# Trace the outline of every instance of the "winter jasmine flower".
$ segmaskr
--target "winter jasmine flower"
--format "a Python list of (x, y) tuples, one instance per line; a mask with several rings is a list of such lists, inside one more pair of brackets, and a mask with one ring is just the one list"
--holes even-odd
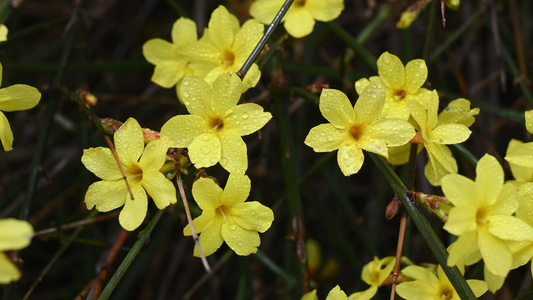
[(376, 294), (378, 289), (385, 280), (390, 276), (395, 264), (395, 257), (390, 256), (382, 259), (378, 259), (377, 257), (374, 257), (373, 261), (365, 265), (362, 271), (362, 280), (370, 286), (367, 290), (361, 292), (357, 292), (350, 295), (348, 299), (353, 300), (367, 300), (371, 299)]
[[(14, 250), (18, 250), (27, 247), (30, 243), (34, 231), (32, 225), (26, 221), (13, 219), (0, 219), (0, 251)], [(0, 284), (7, 284), (13, 281), (17, 281), (21, 275), (18, 269), (4, 252), (0, 252)]]
[(90, 185), (85, 196), (85, 202), (88, 210), (94, 207), (101, 212), (106, 212), (124, 206), (119, 216), (119, 222), (123, 228), (129, 231), (135, 230), (143, 221), (147, 212), (147, 192), (151, 197), (159, 210), (177, 201), (175, 187), (159, 170), (165, 162), (167, 149), (169, 148), (169, 142), (164, 138), (149, 142), (145, 147), (142, 129), (135, 119), (130, 118), (114, 133), (114, 142), (117, 153), (124, 170), (133, 198), (131, 196), (117, 162), (109, 148), (102, 147), (85, 149), (81, 160), (86, 168), (102, 180)]
[[(201, 215), (192, 221), (196, 232), (200, 234), (199, 241), (205, 256), (212, 255), (224, 242), (239, 255), (245, 256), (257, 252), (257, 248), (260, 244), (259, 232), (263, 233), (270, 227), (274, 217), (272, 210), (256, 201), (245, 202), (250, 192), (251, 182), (247, 175), (231, 173), (229, 177), (225, 189), (220, 188), (211, 178), (200, 178), (193, 184), (192, 193), (195, 200), (202, 211)], [(192, 235), (189, 224), (184, 229), (184, 235), (188, 236)], [(194, 255), (199, 257), (199, 251), (195, 246)]]
[[(344, 291), (343, 292), (337, 284), (333, 289), (331, 289), (326, 298), (326, 300), (347, 300), (348, 298)], [(301, 299), (302, 300), (318, 300), (318, 298), (316, 295), (316, 289), (310, 292), (306, 293)]]

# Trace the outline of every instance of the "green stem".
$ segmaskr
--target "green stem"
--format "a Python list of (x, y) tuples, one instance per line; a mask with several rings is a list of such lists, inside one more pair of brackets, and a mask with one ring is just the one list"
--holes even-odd
[(256, 258), (268, 268), (277, 275), (290, 286), (293, 287), (296, 285), (296, 279), (291, 276), (288, 274), (280, 267), (268, 257), (258, 250), (258, 251), (252, 256)]
[(377, 59), (365, 48), (344, 29), (340, 25), (335, 22), (327, 22), (326, 24), (339, 38), (356, 52), (368, 65), (373, 70), (377, 72), (377, 62), (376, 64)]
[(102, 292), (98, 300), (104, 300), (109, 298), (116, 287), (128, 269), (131, 264), (139, 253), (142, 248), (148, 241), (151, 233), (161, 218), (165, 211), (166, 210), (159, 210), (154, 216), (150, 222), (147, 226), (142, 232), (139, 238), (120, 265)]
[(421, 234), (426, 241), (431, 250), (458, 294), (460, 299), (477, 299), (466, 282), (464, 277), (460, 272), (457, 267), (448, 267), (447, 260), (448, 255), (446, 249), (431, 227), (424, 215), (420, 212), (415, 204), (408, 195), (408, 190), (397, 176), (392, 170), (384, 158), (376, 154), (367, 152), (366, 154), (372, 159), (380, 171), (384, 176), (399, 199)]

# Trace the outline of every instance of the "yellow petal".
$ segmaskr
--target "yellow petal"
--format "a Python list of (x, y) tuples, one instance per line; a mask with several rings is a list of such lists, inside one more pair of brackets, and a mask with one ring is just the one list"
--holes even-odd
[(398, 119), (380, 119), (369, 126), (367, 130), (368, 135), (372, 138), (378, 140), (383, 140), (389, 147), (399, 146), (403, 145), (407, 143), (415, 136), (415, 132), (414, 128), (411, 124), (404, 120)]
[(7, 39), (8, 32), (8, 28), (3, 24), (0, 24), (0, 42), (6, 41)]
[(257, 253), (257, 248), (260, 244), (260, 238), (258, 232), (254, 230), (247, 230), (238, 225), (235, 221), (230, 218), (228, 218), (225, 223), (222, 224), (222, 228), (221, 233), (224, 240), (231, 249), (237, 254), (242, 256), (246, 256), (253, 253)]
[(106, 181), (104, 180), (96, 182), (90, 185), (86, 193), (85, 198), (86, 207), (90, 210), (94, 207), (101, 212), (107, 212), (122, 206), (125, 203), (126, 199), (130, 199), (130, 195), (127, 189), (125, 181), (122, 179), (114, 181)]
[(461, 143), (465, 141), (470, 137), (471, 131), (465, 125), (459, 124), (445, 124), (435, 127), (429, 136), (430, 141), (435, 142), (441, 144), (456, 144)]
[(36, 106), (39, 102), (41, 98), (41, 93), (35, 88), (31, 86), (27, 85), (20, 84), (16, 84), (11, 86), (0, 89), (0, 111), (14, 111), (27, 110), (32, 108)]
[(339, 286), (337, 284), (328, 294), (326, 298), (326, 300), (347, 300), (348, 298), (345, 292), (341, 290)]
[[(198, 234), (203, 232), (210, 228), (213, 223), (214, 222), (216, 217), (215, 212), (214, 210), (204, 210), (200, 216), (196, 217), (193, 221), (193, 225), (196, 233)], [(191, 236), (192, 234), (191, 229), (189, 223), (183, 230), (183, 234), (186, 236)]]
[(512, 268), (514, 269), (526, 264), (532, 259), (533, 255), (533, 242), (517, 242), (509, 241), (508, 246), (513, 256), (513, 263)]
[(249, 135), (257, 131), (263, 127), (273, 116), (268, 112), (263, 112), (263, 107), (257, 104), (253, 103), (246, 103), (244, 104), (237, 105), (231, 114), (227, 116), (224, 126), (236, 132), (241, 136)]
[[(406, 103), (406, 108), (423, 132), (427, 132), (428, 125), (427, 118), (428, 118), (427, 114), (427, 110), (418, 102), (414, 100), (407, 100)], [(431, 129), (433, 128), (428, 128)]]
[(438, 299), (435, 297), (439, 294), (438, 291), (437, 286), (433, 286), (422, 280), (418, 280), (416, 281), (409, 281), (398, 284), (396, 291), (398, 295), (405, 299)]
[(121, 162), (126, 165), (132, 164), (133, 162), (137, 162), (144, 150), (144, 136), (141, 128), (138, 122), (133, 118), (129, 118), (114, 134), (114, 139), (116, 151), (119, 157)]
[(405, 83), (404, 90), (408, 93), (413, 94), (417, 92), (419, 88), (421, 88), (425, 81), (426, 81), (428, 72), (426, 64), (424, 60), (420, 59), (416, 59), (409, 61), (405, 67)]
[(119, 168), (118, 163), (109, 148), (97, 147), (99, 148), (94, 148), (84, 149), (83, 155), (81, 159), (82, 162), (86, 168), (98, 177), (105, 180), (114, 180), (121, 179), (123, 176)]
[(230, 207), (239, 203), (245, 202), (250, 192), (251, 186), (251, 182), (248, 176), (238, 173), (231, 173), (229, 177), (223, 192), (220, 198), (221, 204)]
[(501, 239), (517, 241), (533, 241), (533, 228), (523, 221), (515, 217), (511, 216), (500, 215), (490, 216), (488, 226), (488, 231), (493, 235)]
[(272, 210), (268, 207), (256, 201), (249, 202), (239, 203), (232, 207), (231, 212), (234, 220), (237, 224), (245, 229), (254, 231), (258, 231), (262, 233), (269, 229), (274, 219), (274, 215)]
[(219, 207), (221, 203), (220, 199), (222, 195), (222, 189), (215, 183), (213, 179), (207, 178), (200, 178), (194, 182), (192, 190), (192, 194), (196, 202), (201, 209), (205, 211), (210, 210), (214, 210)]
[(250, 8), (250, 14), (252, 17), (265, 24), (270, 24), (273, 20), (275, 16), (282, 6), (284, 2), (283, 0), (259, 0), (253, 2)]
[(307, 146), (312, 147), (315, 152), (330, 152), (335, 150), (339, 148), (346, 136), (346, 131), (342, 129), (338, 129), (328, 122), (327, 124), (321, 124), (312, 128), (306, 138), (304, 142)]
[(0, 139), (2, 143), (5, 152), (13, 150), (12, 144), (14, 139), (12, 131), (9, 123), (5, 115), (0, 111)]
[(249, 89), (255, 87), (259, 81), (259, 80), (261, 76), (261, 72), (259, 69), (258, 65), (254, 63), (254, 65), (253, 63), (243, 79), (243, 88), (242, 93), (243, 93)]
[(235, 108), (241, 96), (242, 88), (242, 83), (240, 77), (235, 73), (230, 73), (226, 72), (221, 75), (213, 82), (212, 91), (211, 108), (214, 114), (221, 118), (225, 117), (232, 112)]
[(305, 3), (305, 8), (310, 12), (314, 19), (324, 22), (328, 22), (333, 20), (337, 18), (341, 13), (344, 8), (344, 0), (330, 0), (326, 1), (322, 0), (307, 0)]
[(519, 206), (518, 199), (518, 191), (516, 186), (510, 183), (505, 183), (500, 192), (498, 196), (496, 201), (490, 208), (493, 215), (512, 215), (517, 210)]
[(162, 167), (165, 162), (166, 158), (166, 154), (169, 147), (169, 139), (166, 137), (161, 137), (160, 139), (151, 141), (147, 144), (143, 153), (139, 161), (139, 165), (143, 171), (150, 170), (148, 169), (158, 171)]
[[(199, 242), (203, 252), (206, 257), (214, 253), (222, 244), (224, 240), (221, 234), (222, 228), (222, 218), (214, 218), (212, 223), (210, 227), (209, 227), (200, 234), (199, 238)], [(200, 256), (198, 248), (195, 246), (193, 254), (194, 256), (198, 257)]]
[(352, 294), (347, 298), (350, 300), (368, 300), (372, 299), (375, 294), (377, 293), (378, 287), (376, 286), (371, 286), (366, 290), (361, 292), (357, 292)]
[(234, 33), (233, 29), (235, 26), (239, 27), (239, 23), (235, 16), (229, 13), (224, 6), (220, 5), (213, 12), (209, 21), (208, 28), (209, 28), (208, 35), (211, 42), (220, 50), (224, 50), (232, 45), (234, 40)]
[(205, 119), (212, 115), (211, 101), (212, 95), (212, 91), (210, 86), (203, 80), (198, 78), (192, 77), (187, 77), (183, 79), (180, 85), (179, 94), (178, 96), (183, 102), (186, 106), (188, 111), (191, 115), (197, 115), (202, 117)]
[(441, 185), (441, 180), (445, 175), (457, 173), (457, 164), (450, 151), (446, 146), (437, 144), (428, 144), (425, 149), (431, 149), (427, 151), (429, 161), (424, 168), (424, 174), (428, 180), (433, 186), (437, 186)]
[(504, 181), (504, 177), (503, 170), (496, 158), (486, 153), (479, 161), (476, 167), (476, 187), (478, 190), (479, 197), (482, 198), (487, 205), (491, 205), (496, 201), (501, 190), (503, 186)]
[[(517, 181), (521, 183), (533, 181), (533, 167), (526, 167), (517, 165), (508, 161), (509, 162), (509, 166), (514, 177)], [(512, 155), (515, 153), (516, 149), (521, 147), (524, 143), (520, 141), (515, 139), (511, 139), (508, 146), (506, 155)]]
[(32, 225), (28, 222), (23, 220), (19, 220), (11, 218), (5, 219), (0, 219), (0, 251), (12, 250), (16, 250), (21, 249), (27, 247), (30, 243), (33, 233), (34, 233)]
[(166, 88), (170, 88), (177, 84), (185, 75), (185, 71), (187, 67), (186, 67), (178, 62), (172, 61), (166, 61), (168, 62), (163, 62), (155, 66), (154, 72), (151, 78), (152, 81), (162, 87)]
[(346, 128), (352, 124), (355, 120), (355, 116), (354, 109), (346, 95), (342, 92), (338, 90), (332, 89), (323, 89), (320, 97), (319, 104), (319, 108), (323, 116), (334, 126), (340, 129)]
[(517, 145), (511, 149), (507, 149), (507, 153), (505, 159), (510, 163), (520, 166), (524, 167), (533, 168), (533, 142), (528, 142), (530, 143), (525, 143), (521, 145)]
[[(302, 296), (301, 300), (318, 300), (318, 298), (316, 294), (316, 289), (315, 289), (310, 292), (307, 293)], [(264, 1), (262, 2), (266, 2), (268, 1)]]
[(176, 194), (176, 190), (174, 186), (171, 181), (166, 178), (163, 174), (156, 170), (149, 170), (147, 171), (143, 171), (143, 176), (142, 185), (153, 200), (156, 205), (158, 209), (163, 209), (169, 205), (177, 202)]
[(533, 110), (530, 110), (525, 112), (525, 121), (526, 129), (529, 133), (533, 133)]
[(387, 52), (385, 52), (377, 59), (378, 73), (383, 83), (389, 88), (393, 90), (403, 90), (405, 81), (405, 69), (400, 59), (396, 56)]
[(475, 116), (479, 114), (479, 108), (470, 109), (471, 102), (463, 98), (459, 98), (450, 102), (446, 108), (439, 114), (438, 119), (438, 125), (445, 124), (451, 124), (453, 123), (462, 124), (466, 126), (471, 126), (475, 121), (474, 115)]
[(486, 282), (489, 290), (493, 293), (494, 293), (502, 287), (504, 282), (505, 282), (506, 276), (499, 276), (492, 273), (488, 270), (487, 266), (485, 266), (484, 269), (484, 279)]
[(301, 38), (310, 34), (313, 30), (315, 22), (314, 18), (308, 10), (302, 7), (292, 5), (285, 17), (284, 26), (288, 34), (296, 38)]
[(354, 106), (355, 117), (356, 121), (363, 123), (369, 123), (374, 121), (378, 119), (382, 112), (383, 108), (385, 104), (386, 98), (384, 87), (382, 81), (372, 81), (363, 91), (359, 98), (356, 102)]
[(485, 265), (490, 272), (496, 275), (505, 277), (511, 268), (512, 264), (512, 255), (505, 242), (491, 234), (488, 230), (478, 230), (478, 242), (479, 248), (483, 258)]
[(11, 261), (4, 253), (0, 252), (0, 284), (7, 284), (11, 282), (16, 281), (20, 278), (21, 275), (19, 270), (17, 268)]
[(355, 82), (355, 88), (358, 95), (361, 95), (364, 89), (370, 84), (370, 80), (366, 78), (361, 78)]
[(220, 163), (222, 167), (231, 173), (236, 172), (244, 173), (248, 166), (247, 148), (246, 145), (242, 139), (236, 132), (228, 130), (220, 134), (221, 148), (221, 156)]
[(446, 198), (456, 206), (461, 205), (467, 205), (473, 201), (473, 200), (477, 202), (478, 195), (475, 184), (473, 181), (463, 176), (455, 174), (451, 174), (442, 178), (442, 189)]
[(147, 211), (147, 196), (145, 190), (139, 185), (135, 186), (131, 186), (131, 190), (134, 196), (133, 200), (128, 196), (126, 199), (124, 206), (119, 216), (119, 223), (125, 230), (132, 231), (139, 227), (145, 218)]
[(349, 142), (347, 146), (346, 143), (342, 143), (340, 146), (337, 157), (338, 164), (342, 172), (345, 176), (349, 176), (358, 172), (363, 164), (364, 158), (363, 151), (357, 147), (356, 143), (350, 143)]
[(164, 124), (161, 129), (160, 134), (161, 138), (166, 137), (170, 140), (170, 147), (179, 148), (187, 148), (192, 142), (196, 138), (209, 130), (205, 121), (202, 117), (195, 115), (179, 115), (173, 117)]
[(190, 160), (194, 164), (196, 168), (203, 168), (212, 166), (219, 162), (221, 157), (221, 147), (225, 146), (221, 145), (221, 141), (217, 135), (210, 133), (204, 133), (199, 136), (193, 140), (193, 141), (188, 147)]
[(518, 195), (518, 199), (519, 205), (516, 211), (516, 216), (524, 221), (530, 225), (533, 225), (533, 214), (530, 212), (533, 212), (533, 183), (526, 183), (519, 188)]
[(197, 28), (195, 22), (187, 18), (181, 17), (173, 25), (171, 35), (172, 40), (174, 45), (178, 47), (186, 45), (193, 42), (197, 42)]
[(463, 265), (465, 264), (465, 259), (466, 255), (470, 252), (473, 247), (477, 247), (477, 235), (476, 231), (471, 231), (463, 234), (459, 236), (457, 240), (449, 247), (449, 254), (447, 262), (448, 266)]
[(463, 204), (459, 207), (454, 207), (449, 211), (448, 219), (443, 228), (449, 232), (453, 234), (458, 236), (476, 229), (477, 225), (476, 220), (476, 215), (478, 208), (477, 206), (467, 204), (465, 205)]
[(243, 24), (241, 28), (236, 34), (234, 43), (232, 47), (235, 55), (235, 68), (241, 68), (244, 63), (248, 58), (259, 42), (263, 35), (264, 25), (260, 23), (253, 19), (250, 19)]
[(143, 54), (147, 61), (155, 65), (162, 63), (166, 61), (176, 61), (175, 57), (176, 46), (167, 41), (162, 39), (156, 38), (148, 41), (144, 44), (142, 50)]
[(401, 272), (401, 273), (407, 277), (420, 281), (424, 282), (430, 285), (437, 286), (440, 284), (440, 281), (434, 273), (423, 267), (413, 265), (405, 267)]

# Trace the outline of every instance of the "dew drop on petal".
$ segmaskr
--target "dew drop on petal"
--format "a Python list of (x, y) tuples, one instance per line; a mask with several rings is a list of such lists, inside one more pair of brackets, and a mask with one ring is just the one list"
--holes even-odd
[(189, 97), (190, 95), (191, 94), (187, 91), (184, 91), (183, 94), (184, 97)]
[(243, 113), (242, 116), (243, 119), (246, 119), (250, 116), (246, 113)]
[(220, 163), (222, 166), (227, 165), (228, 161), (229, 160), (225, 157), (223, 157), (220, 159)]
[(356, 154), (355, 150), (354, 149), (350, 149), (348, 152), (348, 154), (350, 157), (354, 157)]
[(128, 142), (124, 142), (123, 145), (124, 148), (128, 148), (129, 147), (129, 143)]
[(329, 142), (333, 141), (334, 137), (333, 139), (333, 136), (329, 135), (327, 137), (327, 141), (331, 141)]
[(241, 240), (240, 242), (239, 240), (238, 245), (242, 247), (243, 246), (243, 242)]
[(383, 61), (385, 64), (389, 64), (391, 60), (390, 59), (389, 54), (385, 53), (383, 56)]
[(201, 149), (202, 153), (207, 154), (211, 151), (210, 150), (207, 146), (202, 146)]
[(401, 137), (399, 138), (403, 138), (401, 139), (405, 138), (405, 134), (401, 133), (399, 136)]
[(202, 135), (202, 140), (206, 142), (209, 141), (209, 136), (205, 135), (203, 137)]
[(185, 86), (189, 85), (190, 82), (187, 80), (183, 80), (183, 85), (187, 85)]
[(350, 167), (352, 165), (352, 161), (348, 159), (346, 159), (345, 158), (344, 163), (347, 167)]
[(241, 127), (245, 130), (247, 130), (248, 126), (248, 125), (245, 124)]
[(220, 145), (220, 143), (216, 141), (215, 142), (214, 141), (212, 145), (214, 148), (218, 148)]
[(378, 94), (377, 96), (377, 93), (373, 92), (375, 93), (373, 93), (370, 95), (374, 98), (377, 98)]
[(230, 229), (232, 230), (236, 230), (236, 225), (232, 224), (231, 226), (230, 224)]
[(346, 146), (350, 146), (351, 144), (351, 142), (347, 140), (347, 141), (344, 142), (345, 147)]
[(191, 104), (190, 101), (184, 101), (184, 103), (187, 107), (188, 106)]

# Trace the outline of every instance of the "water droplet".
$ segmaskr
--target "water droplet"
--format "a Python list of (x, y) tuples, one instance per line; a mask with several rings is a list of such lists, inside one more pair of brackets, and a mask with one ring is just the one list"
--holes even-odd
[(206, 142), (209, 141), (209, 136), (205, 135), (203, 137), (202, 135), (202, 140)]
[(128, 148), (129, 147), (129, 143), (128, 142), (124, 142), (123, 145), (124, 148)]
[(201, 153), (200, 154), (199, 152), (198, 157), (201, 159), (205, 158), (205, 154)]
[(210, 150), (207, 146), (202, 146), (201, 149), (202, 153), (207, 154), (211, 151)]
[(191, 104), (190, 101), (184, 101), (184, 103), (187, 107), (188, 106)]
[(196, 101), (197, 97), (196, 99), (196, 96), (192, 96), (191, 99), (191, 100)]
[(217, 163), (217, 159), (215, 157), (211, 157), (210, 162), (210, 163), (214, 165), (215, 164)]
[(259, 110), (255, 110), (257, 111), (254, 111), (254, 115), (257, 115), (255, 116), (259, 115), (260, 111)]
[(354, 157), (356, 154), (355, 150), (352, 149), (348, 151), (348, 155), (351, 157)]
[(232, 224), (231, 226), (230, 224), (230, 229), (232, 230), (236, 230), (236, 225)]
[(226, 157), (222, 157), (224, 158), (221, 158), (220, 163), (222, 166), (226, 165), (228, 163), (228, 159)]
[(403, 138), (401, 139), (405, 138), (405, 136), (402, 132), (399, 136), (401, 137), (399, 138)]
[(238, 244), (238, 245), (242, 247), (243, 246), (243, 242), (239, 241)]
[(334, 137), (333, 139), (333, 136), (329, 135), (327, 137), (327, 141), (331, 141), (329, 142), (333, 141)]
[(187, 80), (183, 80), (183, 85), (187, 85), (185, 86), (189, 85), (190, 82)]
[(390, 61), (390, 57), (389, 54), (385, 53), (383, 56), (383, 61), (385, 64), (389, 64), (391, 60)]
[(220, 145), (220, 143), (216, 141), (215, 142), (214, 141), (212, 145), (214, 148), (218, 148)]
[(187, 91), (184, 91), (183, 94), (184, 97), (189, 97), (190, 95), (191, 94)]
[(351, 144), (351, 142), (349, 141), (345, 141), (344, 144), (346, 146), (350, 146)]
[(245, 124), (241, 127), (245, 130), (248, 128), (248, 125)]
[(243, 113), (242, 116), (243, 119), (246, 119), (250, 116), (246, 113)]
[(345, 158), (344, 163), (347, 167), (350, 167), (352, 165), (352, 161), (348, 159), (346, 159)]

